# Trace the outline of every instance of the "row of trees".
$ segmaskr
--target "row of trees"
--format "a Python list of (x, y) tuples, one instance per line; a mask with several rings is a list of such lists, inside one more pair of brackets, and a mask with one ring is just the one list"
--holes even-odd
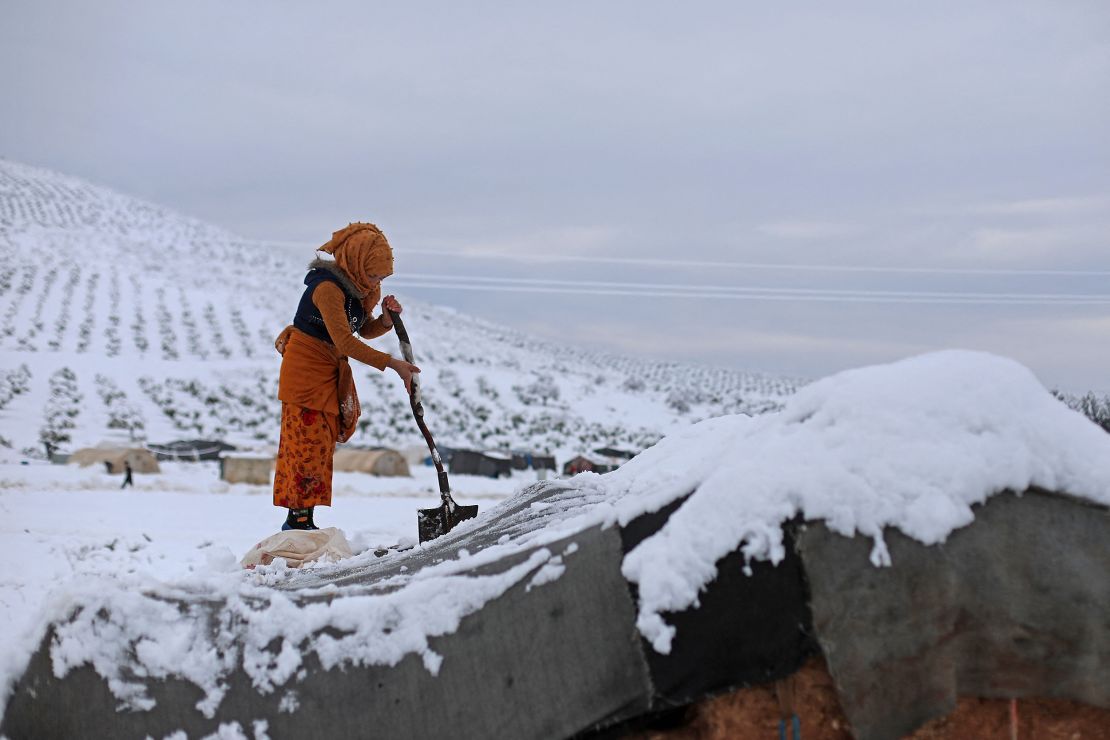
[(1054, 395), (1072, 409), (1083, 414), (1106, 431), (1110, 433), (1110, 396), (1099, 397), (1090, 392), (1082, 396), (1075, 396), (1055, 391)]
[[(13, 371), (0, 371), (0, 409), (2, 409), (16, 397), (28, 391), (31, 372), (25, 363)], [(0, 446), (11, 448), (12, 444), (10, 440), (0, 435)]]
[(138, 408), (128, 401), (126, 395), (111, 378), (98, 373), (95, 378), (98, 394), (107, 410), (109, 418), (107, 426), (111, 429), (126, 430), (132, 441), (141, 441), (145, 439), (145, 423), (142, 413)]
[(40, 431), (39, 437), (48, 455), (72, 441), (71, 431), (76, 425), (75, 420), (78, 415), (83, 395), (79, 392), (75, 373), (66, 366), (52, 374), (49, 380), (50, 396), (44, 408), (44, 423)]

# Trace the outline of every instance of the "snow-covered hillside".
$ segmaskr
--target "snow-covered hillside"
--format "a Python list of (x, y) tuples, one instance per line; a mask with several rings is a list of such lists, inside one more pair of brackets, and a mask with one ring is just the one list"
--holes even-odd
[[(247, 240), (169, 210), (56, 173), (0, 159), (0, 456), (0, 460), (44, 455), (44, 440), (61, 450), (127, 439), (157, 443), (187, 437), (222, 438), (240, 445), (266, 446), (277, 442), (279, 406), (275, 398), (279, 361), (271, 340), (291, 319), (310, 252), (297, 259), (285, 249)], [(429, 423), (440, 444), (497, 449), (518, 448), (555, 453), (560, 459), (601, 446), (642, 449), (679, 424), (727, 413), (758, 413), (774, 408), (798, 386), (795, 381), (727, 370), (613, 356), (551, 343), (401, 295), (424, 381)], [(356, 371), (364, 413), (354, 444), (420, 444), (398, 379), (360, 366)], [(376, 342), (382, 350), (398, 353), (391, 335)]]

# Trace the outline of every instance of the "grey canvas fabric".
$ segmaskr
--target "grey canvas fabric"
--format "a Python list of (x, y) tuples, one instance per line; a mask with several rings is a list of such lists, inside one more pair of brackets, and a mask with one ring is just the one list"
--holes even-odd
[[(636, 628), (633, 597), (621, 573), (622, 530), (595, 526), (544, 544), (554, 553), (578, 545), (561, 577), (529, 590), (527, 578), (464, 619), (454, 633), (431, 639), (431, 647), (444, 658), (438, 676), (430, 674), (415, 654), (394, 665), (325, 670), (309, 655), (304, 678), (270, 693), (259, 693), (241, 668), (226, 678), (230, 689), (211, 720), (197, 710), (201, 689), (181, 680), (145, 681), (157, 705), (147, 712), (120, 711), (103, 678), (87, 665), (59, 679), (52, 673), (50, 635), (39, 648), (9, 703), (0, 730), (8, 738), (163, 737), (180, 729), (199, 738), (234, 720), (250, 735), (255, 722), (265, 720), (269, 737), (512, 738), (562, 738), (605, 727), (669, 706), (668, 684), (686, 700), (691, 685), (707, 696), (744, 683), (767, 667), (741, 650), (728, 650), (707, 680), (689, 681), (690, 663), (649, 656)], [(943, 545), (927, 547), (893, 530), (885, 533), (894, 567), (877, 569), (869, 563), (870, 540), (838, 536), (817, 522), (796, 528), (796, 546), (808, 584), (812, 619), (790, 615), (808, 635), (810, 624), (837, 685), (841, 703), (859, 739), (899, 738), (925, 721), (951, 711), (957, 695), (1063, 697), (1110, 709), (1110, 512), (1072, 498), (1035, 491), (1023, 495), (999, 494), (977, 510), (975, 523), (953, 533)], [(386, 593), (402, 567), (416, 571), (465, 547), (475, 553), (505, 537), (518, 538), (548, 531), (565, 515), (595, 502), (588, 493), (555, 482), (535, 485), (478, 520), (468, 522), (419, 550), (323, 571), (296, 571), (277, 586), (298, 602), (329, 598), (318, 589), (332, 583), (363, 593)], [(696, 621), (713, 629), (688, 630), (675, 645), (739, 624), (736, 603), (766, 610), (765, 620), (786, 619), (782, 599), (751, 598), (753, 582), (719, 579), (709, 586)], [(502, 572), (527, 560), (534, 547), (472, 569), (475, 576)], [(198, 594), (196, 618), (214, 623), (226, 616), (224, 603)], [(298, 711), (281, 711), (286, 688), (296, 691)], [(782, 583), (772, 589), (792, 591), (799, 586), (781, 566)], [(798, 640), (785, 640), (794, 658)]]
[(523, 582), (463, 621), (457, 632), (431, 641), (444, 660), (438, 676), (431, 675), (414, 654), (393, 667), (375, 666), (325, 671), (309, 660), (307, 679), (292, 685), (300, 707), (290, 714), (278, 709), (283, 692), (260, 695), (242, 671), (230, 676), (230, 689), (213, 719), (206, 719), (195, 707), (201, 692), (185, 682), (171, 681), (150, 686), (158, 705), (149, 712), (119, 712), (103, 680), (90, 668), (81, 668), (60, 681), (52, 676), (48, 643), (39, 650), (10, 704), (0, 730), (8, 737), (63, 738), (92, 737), (134, 738), (163, 737), (179, 729), (197, 738), (214, 732), (221, 723), (236, 721), (249, 733), (255, 721), (266, 720), (270, 738), (336, 737), (429, 738), (562, 738), (603, 722), (613, 722), (645, 712), (650, 701), (650, 683), (635, 628), (632, 602), (620, 572), (620, 542), (616, 531), (596, 528), (571, 538), (580, 547), (561, 578), (527, 592)]
[(1030, 491), (1021, 496), (998, 494), (976, 510), (974, 523), (951, 534), (944, 544), (928, 547), (892, 529), (884, 534), (894, 565), (878, 569), (869, 564), (870, 540), (833, 534), (822, 524), (809, 524), (796, 540), (810, 584), (813, 625), (845, 712), (859, 740), (897, 739), (930, 719), (953, 711), (957, 695), (1010, 698), (1058, 696), (1110, 709), (1110, 512), (1105, 508), (1047, 492)]
[[(619, 529), (594, 527), (546, 545), (553, 552), (563, 552), (572, 541), (578, 549), (563, 560), (566, 570), (559, 578), (529, 590), (527, 579), (464, 619), (455, 633), (431, 639), (431, 647), (444, 658), (438, 675), (431, 675), (415, 654), (395, 665), (323, 670), (311, 655), (306, 660), (307, 677), (286, 687), (296, 692), (298, 709), (293, 713), (280, 711), (285, 686), (270, 694), (259, 693), (242, 669), (228, 676), (229, 691), (211, 720), (195, 708), (203, 692), (185, 681), (146, 682), (156, 705), (151, 711), (115, 711), (119, 703), (93, 668), (83, 667), (58, 680), (52, 673), (49, 634), (16, 689), (0, 726), (0, 733), (10, 738), (163, 737), (180, 729), (197, 738), (215, 732), (221, 723), (236, 722), (249, 734), (256, 721), (266, 721), (270, 738), (347, 737), (427, 738), (559, 738), (641, 714), (650, 706), (651, 682), (635, 625), (635, 609), (620, 570), (622, 555)], [(352, 570), (297, 573), (281, 586), (296, 600), (311, 600), (300, 591), (332, 582), (374, 590), (402, 567), (418, 569), (465, 545), (474, 553), (504, 535), (539, 530), (558, 508), (582, 505), (581, 493), (546, 484), (525, 493), (478, 525), (460, 529), (405, 557), (390, 556)], [(475, 575), (502, 572), (528, 559), (531, 550), (474, 569)], [(196, 618), (220, 620), (222, 603), (212, 602)]]

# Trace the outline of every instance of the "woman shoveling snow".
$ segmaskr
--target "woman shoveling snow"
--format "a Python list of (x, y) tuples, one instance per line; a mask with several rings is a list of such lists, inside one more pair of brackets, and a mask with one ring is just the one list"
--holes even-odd
[(353, 223), (340, 230), (318, 250), (333, 255), (334, 260), (317, 259), (310, 263), (303, 293), (292, 324), (283, 330), (274, 344), (282, 357), (278, 395), (282, 405), (280, 441), (275, 470), (273, 505), (289, 509), (283, 529), (314, 530), (313, 507), (331, 504), (333, 455), (336, 443), (349, 440), (361, 412), (348, 357), (381, 370), (391, 369), (398, 374), (411, 394), (412, 374), (421, 372), (417, 366), (374, 349), (353, 335), (372, 340), (394, 328), (389, 311), (400, 314), (403, 308), (392, 294), (381, 300), (382, 312), (376, 319), (369, 319), (381, 295), (380, 282), (393, 273), (393, 253), (383, 233), (372, 223)]

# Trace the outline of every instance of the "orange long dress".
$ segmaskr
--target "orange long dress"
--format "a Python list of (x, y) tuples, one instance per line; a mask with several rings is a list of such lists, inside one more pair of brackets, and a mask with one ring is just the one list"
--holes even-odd
[[(281, 432), (274, 479), (273, 500), (275, 507), (304, 508), (331, 504), (333, 457), (336, 443), (350, 438), (361, 410), (347, 357), (352, 357), (383, 371), (391, 358), (358, 340), (352, 335), (343, 306), (345, 297), (340, 288), (332, 283), (320, 283), (311, 297), (320, 312), (330, 336), (339, 340), (334, 344), (317, 339), (290, 326), (279, 335), (278, 344), (284, 346), (277, 398), (282, 401)], [(373, 338), (389, 331), (380, 318), (368, 322), (358, 333), (365, 338)]]

